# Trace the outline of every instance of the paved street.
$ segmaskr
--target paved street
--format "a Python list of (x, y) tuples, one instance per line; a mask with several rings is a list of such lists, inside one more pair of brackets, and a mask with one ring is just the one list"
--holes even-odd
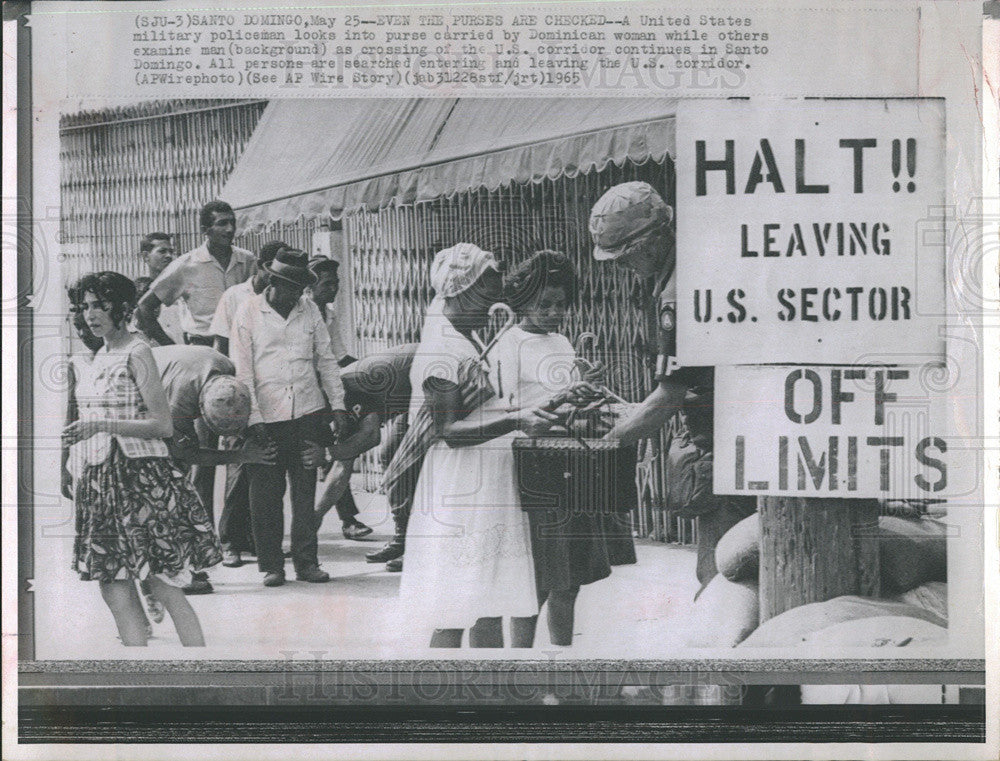
[(147, 649), (119, 647), (112, 617), (101, 600), (97, 584), (81, 582), (69, 568), (72, 547), (71, 524), (36, 540), (36, 612), (37, 656), (43, 659), (133, 658), (262, 659), (447, 658), (673, 658), (684, 641), (684, 625), (697, 584), (694, 573), (694, 550), (642, 540), (637, 543), (638, 565), (614, 568), (611, 578), (583, 587), (578, 599), (575, 642), (572, 648), (551, 647), (543, 618), (532, 650), (430, 650), (424, 636), (414, 636), (397, 614), (395, 603), (400, 577), (365, 561), (364, 554), (387, 540), (392, 528), (383, 496), (356, 491), (361, 520), (376, 529), (367, 542), (344, 540), (334, 511), (328, 515), (320, 534), (320, 562), (334, 579), (325, 585), (295, 582), (290, 560), (286, 562), (289, 582), (281, 588), (265, 588), (255, 562), (235, 569), (218, 566), (210, 571), (215, 593), (190, 598), (201, 620), (208, 646), (198, 650), (181, 648), (169, 620), (154, 626), (155, 634)]

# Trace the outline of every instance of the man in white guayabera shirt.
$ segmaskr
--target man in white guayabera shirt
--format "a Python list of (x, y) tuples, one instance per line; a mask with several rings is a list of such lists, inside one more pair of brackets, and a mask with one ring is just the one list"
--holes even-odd
[(286, 473), (291, 483), (292, 522), (291, 529), (291, 554), (298, 581), (327, 582), (330, 576), (319, 568), (317, 554), (317, 526), (314, 515), (316, 481), (315, 466), (305, 462), (303, 455), (310, 442), (324, 447), (333, 443), (334, 437), (328, 422), (327, 402), (336, 426), (344, 420), (344, 389), (324, 322), (313, 300), (302, 298), (305, 288), (316, 283), (304, 252), (290, 250), (280, 252), (268, 268), (270, 283), (263, 293), (249, 298), (236, 312), (229, 346), (237, 376), (251, 391), (250, 436), (275, 442), (278, 452), (276, 465), (248, 465), (252, 527), (260, 569), (265, 575), (264, 586), (280, 586), (286, 581), (281, 543), (283, 535), (283, 503)]
[[(229, 567), (239, 567), (243, 564), (242, 553), (256, 554), (252, 536), (250, 512), (248, 477), (242, 463), (233, 463), (226, 466), (226, 480), (223, 509), (218, 522), (218, 530), (223, 552), (223, 565)], [(283, 241), (274, 240), (266, 243), (260, 248), (257, 260), (258, 271), (249, 279), (227, 289), (220, 300), (210, 326), (216, 351), (229, 357), (229, 344), (233, 320), (238, 309), (248, 299), (263, 292), (269, 281), (267, 268), (279, 251), (289, 248)], [(229, 437), (220, 443), (227, 448), (239, 448), (246, 442), (245, 432), (237, 437)]]

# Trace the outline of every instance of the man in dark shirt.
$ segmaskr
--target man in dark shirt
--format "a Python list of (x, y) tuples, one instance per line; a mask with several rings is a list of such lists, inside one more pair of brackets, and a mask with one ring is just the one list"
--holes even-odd
[[(396, 346), (361, 359), (344, 368), (341, 377), (345, 390), (345, 407), (352, 415), (353, 423), (348, 440), (359, 453), (372, 449), (381, 442), (380, 426), (407, 413), (410, 400), (409, 372), (418, 343)], [(354, 460), (334, 461), (316, 510), (317, 526), (331, 508), (336, 508), (343, 525), (344, 537), (357, 540), (371, 533), (371, 529), (356, 520), (358, 511), (349, 486)], [(389, 438), (380, 457), (384, 465), (389, 461), (401, 437), (397, 435)], [(401, 428), (397, 422), (394, 430)]]

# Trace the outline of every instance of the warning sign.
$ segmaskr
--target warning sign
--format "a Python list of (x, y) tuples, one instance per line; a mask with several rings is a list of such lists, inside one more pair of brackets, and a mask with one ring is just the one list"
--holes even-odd
[(955, 493), (957, 469), (950, 469), (949, 448), (944, 430), (946, 394), (927, 389), (920, 368), (888, 367), (776, 367), (719, 367), (715, 374), (714, 491), (718, 494), (763, 494), (781, 496), (910, 499), (940, 498)]
[(855, 364), (861, 357), (902, 351), (944, 358), (944, 345), (939, 328), (944, 312), (945, 251), (941, 235), (929, 241), (922, 233), (928, 219), (939, 216), (944, 202), (945, 111), (943, 99), (855, 100), (684, 101), (679, 105), (677, 127), (677, 214), (678, 360), (686, 366), (772, 363)]

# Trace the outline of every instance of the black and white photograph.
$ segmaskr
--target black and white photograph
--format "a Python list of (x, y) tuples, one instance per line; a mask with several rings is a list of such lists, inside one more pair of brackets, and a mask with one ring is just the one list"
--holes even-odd
[[(44, 112), (31, 137), (30, 221), (17, 226), (15, 296), (3, 303), (17, 320), (17, 465), (7, 466), (19, 509), (5, 524), (5, 614), (15, 599), (22, 719), (47, 743), (45, 705), (198, 707), (339, 706), (351, 710), (417, 707), (503, 706), (531, 713), (606, 708), (625, 722), (724, 708), (773, 715), (825, 706), (907, 707), (886, 720), (891, 741), (983, 743), (990, 685), (985, 675), (995, 582), (996, 463), (986, 443), (995, 430), (996, 246), (977, 229), (997, 199), (983, 193), (982, 102), (941, 83), (957, 77), (952, 38), (936, 43), (941, 67), (921, 62), (912, 86), (896, 66), (943, 21), (923, 2), (901, 3), (859, 35), (898, 24), (904, 39), (888, 47), (884, 77), (873, 57), (833, 56), (830, 85), (822, 87), (806, 9), (800, 40), (767, 2), (732, 15), (625, 2), (560, 14), (520, 8), (233, 8), (196, 11), (131, 4), (107, 25), (122, 68), (89, 83), (82, 67), (39, 62), (38, 52), (67, 44), (67, 62), (97, 60), (76, 41), (99, 21), (68, 3), (31, 4), (34, 87), (27, 114)], [(783, 40), (809, 65), (776, 74), (771, 47)], [(396, 741), (374, 729), (341, 728), (316, 739)], [(421, 673), (465, 681), (473, 690), (422, 690)], [(194, 741), (240, 741), (224, 718), (220, 729), (195, 730)], [(668, 729), (682, 740), (734, 741), (736, 736)], [(787, 726), (756, 742), (795, 742)], [(58, 69), (62, 89), (48, 95), (40, 85)], [(72, 736), (70, 714), (55, 723)]]
[[(891, 167), (906, 140), (920, 149), (926, 198), (941, 197), (942, 103), (861, 103), (889, 126), (911, 110), (929, 135), (814, 159), (816, 178), (869, 181), (868, 195), (845, 188), (861, 211), (881, 195), (882, 217), (821, 213), (831, 202), (815, 191), (801, 222), (768, 226), (759, 259), (744, 222), (742, 259), (779, 269), (789, 285), (813, 282), (820, 266), (833, 272), (827, 288), (774, 288), (774, 310), (748, 303), (724, 286), (754, 283), (701, 260), (687, 272), (719, 278), (719, 288), (696, 289), (693, 305), (676, 303), (681, 256), (710, 258), (712, 247), (676, 242), (707, 235), (684, 224), (677, 202), (677, 101), (665, 99), (374, 99), (162, 102), (66, 114), (61, 123), (61, 183), (68, 362), (61, 366), (69, 410), (63, 431), (60, 516), (37, 514), (36, 562), (53, 580), (35, 593), (38, 656), (73, 660), (202, 644), (212, 653), (273, 658), (288, 648), (353, 658), (472, 648), (519, 657), (558, 647), (561, 657), (668, 657), (685, 648), (852, 646), (924, 647), (947, 644), (949, 485), (961, 480), (961, 462), (945, 460), (945, 422), (923, 378), (895, 368), (856, 369), (850, 344), (799, 348), (826, 370), (775, 366), (776, 386), (745, 367), (724, 368), (736, 390), (719, 401), (712, 366), (697, 364), (707, 340), (681, 354), (676, 325), (687, 317), (733, 333), (771, 317), (791, 334), (884, 329), (889, 344), (924, 315), (938, 321), (943, 300), (943, 250), (910, 251), (892, 211)], [(685, 174), (713, 190), (762, 182), (765, 214), (782, 184), (780, 161), (800, 149), (761, 137), (735, 152), (723, 138)], [(753, 458), (778, 459), (786, 490), (759, 509)], [(746, 136), (749, 109), (722, 102), (702, 134), (733, 133), (728, 111)], [(803, 104), (754, 112), (762, 134), (784, 132)], [(86, 601), (92, 625), (68, 639), (53, 624)], [(819, 109), (839, 135), (858, 105), (836, 100)], [(713, 487), (713, 467), (734, 468), (746, 469), (746, 488)], [(939, 270), (918, 284), (899, 278), (899, 257)], [(789, 393), (765, 416), (748, 391), (759, 388)], [(715, 451), (714, 433), (721, 428), (743, 444)], [(785, 361), (797, 357), (789, 339), (772, 347)], [(799, 495), (818, 496), (807, 523)], [(693, 137), (706, 120), (691, 114)], [(863, 269), (870, 286), (851, 287)], [(134, 469), (148, 456), (157, 470)], [(809, 545), (831, 549), (826, 562)]]

